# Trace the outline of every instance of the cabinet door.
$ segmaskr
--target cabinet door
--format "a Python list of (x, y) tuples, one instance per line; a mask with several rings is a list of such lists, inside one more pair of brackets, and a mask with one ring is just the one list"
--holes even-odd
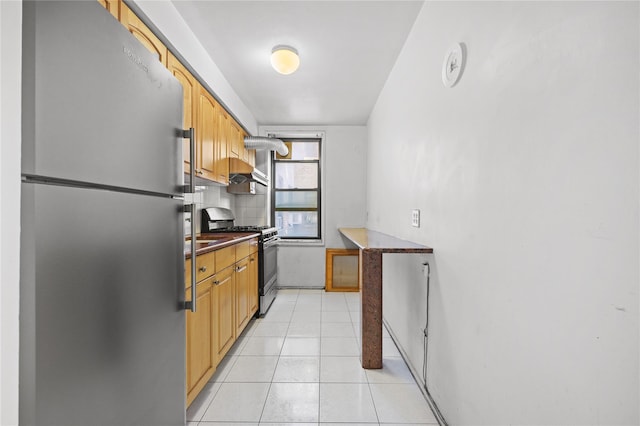
[(215, 165), (215, 142), (217, 137), (216, 118), (218, 105), (206, 89), (200, 86), (198, 94), (197, 113), (196, 139), (197, 145), (197, 175), (208, 180), (216, 180)]
[(215, 163), (214, 166), (217, 178), (216, 181), (223, 184), (228, 184), (229, 173), (228, 148), (228, 135), (229, 117), (227, 113), (220, 105), (217, 110), (216, 121), (216, 126), (217, 130), (216, 139)]
[(229, 132), (228, 137), (228, 156), (235, 158), (241, 158), (240, 153), (240, 146), (239, 141), (242, 133), (240, 128), (236, 122), (231, 118), (228, 119), (229, 123), (228, 128)]
[(157, 55), (160, 62), (167, 66), (167, 58), (168, 50), (160, 40), (124, 3), (120, 3), (120, 22), (151, 52)]
[(216, 339), (216, 351), (217, 361), (221, 360), (231, 347), (235, 340), (235, 329), (234, 322), (235, 308), (234, 304), (235, 294), (235, 274), (234, 267), (232, 266), (221, 271), (215, 275), (214, 284), (215, 328), (214, 335)]
[(240, 133), (240, 137), (238, 141), (239, 145), (239, 158), (243, 159), (244, 161), (248, 163), (249, 161), (249, 150), (245, 148), (244, 143), (244, 139), (246, 135), (246, 133), (242, 130)]
[[(183, 129), (195, 128), (195, 113), (197, 109), (198, 90), (200, 85), (194, 76), (173, 55), (169, 53), (167, 67), (181, 84), (183, 88)], [(184, 172), (189, 174), (190, 170), (190, 144), (188, 138), (183, 141), (183, 150)]]
[[(196, 312), (186, 311), (186, 345), (187, 363), (186, 367), (187, 375), (186, 379), (187, 385), (187, 405), (189, 405), (206, 384), (215, 371), (217, 359), (214, 346), (213, 313), (213, 276), (197, 284)], [(186, 300), (191, 300), (191, 289), (186, 291)]]
[(245, 258), (236, 263), (236, 320), (236, 335), (239, 335), (248, 323), (250, 318), (249, 311), (249, 294), (250, 278), (249, 257), (245, 257)]
[(253, 252), (249, 257), (249, 276), (248, 295), (249, 313), (249, 317), (252, 317), (256, 312), (258, 308), (258, 258), (257, 253)]
[(117, 19), (119, 19), (120, 1), (121, 0), (98, 0), (99, 3), (106, 9)]

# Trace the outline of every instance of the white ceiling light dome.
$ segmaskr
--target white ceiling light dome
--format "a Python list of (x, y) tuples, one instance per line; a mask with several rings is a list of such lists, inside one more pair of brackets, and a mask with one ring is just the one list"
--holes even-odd
[(273, 68), (280, 74), (287, 75), (294, 73), (298, 68), (300, 64), (300, 60), (296, 49), (292, 47), (284, 45), (277, 45), (272, 50), (270, 62)]

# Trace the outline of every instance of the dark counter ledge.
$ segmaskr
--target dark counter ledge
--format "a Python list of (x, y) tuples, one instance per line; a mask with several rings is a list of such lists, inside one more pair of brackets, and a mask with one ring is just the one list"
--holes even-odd
[[(230, 246), (246, 240), (259, 237), (260, 233), (250, 232), (235, 232), (233, 233), (219, 233), (199, 234), (196, 239), (198, 241), (208, 241), (206, 242), (196, 242), (196, 256)], [(185, 259), (191, 259), (191, 251), (190, 238), (185, 238), (185, 246), (184, 251)]]
[(365, 228), (339, 228), (339, 232), (355, 244), (362, 250), (376, 251), (380, 251), (384, 253), (432, 253), (433, 249), (428, 247), (378, 232), (369, 230)]
[(340, 233), (359, 247), (359, 266), (361, 277), (361, 338), (362, 343), (361, 354), (362, 367), (366, 369), (382, 369), (382, 253), (433, 253), (433, 249), (428, 247), (364, 228), (339, 228)]

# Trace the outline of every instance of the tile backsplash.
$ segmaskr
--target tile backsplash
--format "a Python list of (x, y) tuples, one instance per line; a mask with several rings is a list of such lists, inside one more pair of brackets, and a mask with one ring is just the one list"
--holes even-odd
[(252, 225), (263, 226), (269, 224), (269, 220), (267, 217), (267, 210), (268, 192), (267, 188), (261, 185), (256, 185), (256, 195), (235, 195), (235, 207), (234, 212), (236, 216), (236, 225)]
[[(201, 209), (208, 207), (224, 207), (232, 210), (236, 217), (235, 225), (267, 225), (269, 221), (267, 217), (267, 213), (268, 192), (267, 188), (261, 185), (256, 185), (256, 195), (236, 195), (227, 193), (226, 187), (220, 186), (208, 186), (197, 187), (196, 193), (192, 195), (186, 193), (185, 200), (185, 204), (195, 202), (197, 206), (195, 222), (196, 230), (198, 233), (202, 230), (200, 225), (201, 217)], [(185, 235), (189, 235), (191, 226), (189, 214), (185, 214)]]

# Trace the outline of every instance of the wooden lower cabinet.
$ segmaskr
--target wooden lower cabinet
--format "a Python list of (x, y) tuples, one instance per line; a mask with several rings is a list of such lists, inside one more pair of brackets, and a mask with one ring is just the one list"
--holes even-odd
[[(214, 277), (210, 277), (197, 284), (196, 313), (187, 311), (186, 317), (187, 375), (186, 379), (187, 387), (187, 404), (190, 404), (204, 387), (215, 371), (217, 363), (217, 359), (214, 347), (215, 334), (213, 329), (214, 301)], [(187, 288), (185, 300), (191, 300), (191, 288)]]
[(235, 310), (235, 289), (236, 285), (235, 278), (235, 271), (233, 265), (216, 274), (214, 282), (214, 304), (216, 312), (214, 318), (217, 337), (216, 340), (216, 355), (219, 362), (224, 357), (235, 341), (236, 335), (236, 329), (234, 320)]
[(249, 316), (250, 318), (257, 312), (258, 308), (258, 301), (259, 297), (258, 290), (258, 255), (256, 251), (249, 256), (249, 277), (248, 294)]
[(249, 313), (249, 285), (250, 278), (249, 257), (245, 257), (245, 258), (236, 263), (236, 267), (235, 271), (236, 275), (236, 292), (235, 296), (236, 316), (236, 333), (239, 335), (248, 323), (251, 317)]
[[(190, 405), (214, 373), (217, 366), (231, 348), (257, 310), (258, 301), (257, 250), (257, 239), (252, 239), (196, 257), (196, 270), (197, 290), (196, 313), (186, 311), (187, 389), (187, 405)], [(191, 258), (185, 262), (185, 276), (186, 300), (191, 300), (190, 273)]]

